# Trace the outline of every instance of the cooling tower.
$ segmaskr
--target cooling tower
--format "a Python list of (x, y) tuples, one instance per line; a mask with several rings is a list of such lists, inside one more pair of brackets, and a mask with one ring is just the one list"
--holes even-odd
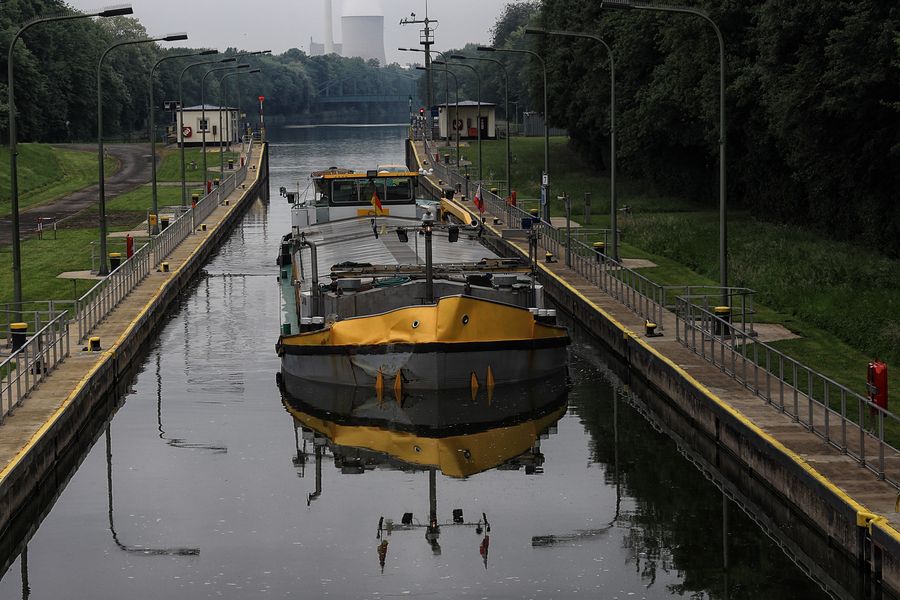
[(385, 65), (384, 34), (384, 19), (379, 2), (368, 0), (344, 0), (343, 5), (343, 14), (341, 19), (343, 44), (342, 49), (342, 55), (346, 57), (360, 57), (367, 60), (372, 59), (378, 60), (381, 65)]
[(324, 6), (325, 20), (324, 24), (325, 30), (324, 54), (330, 54), (335, 52), (333, 40), (333, 32), (332, 17), (333, 13), (332, 4), (332, 0), (324, 0)]

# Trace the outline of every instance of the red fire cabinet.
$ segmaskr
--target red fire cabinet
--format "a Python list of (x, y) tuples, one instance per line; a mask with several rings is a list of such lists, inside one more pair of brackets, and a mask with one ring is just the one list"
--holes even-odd
[(868, 395), (871, 402), (886, 410), (888, 407), (888, 383), (887, 364), (879, 360), (874, 360), (868, 364), (867, 375), (867, 383)]

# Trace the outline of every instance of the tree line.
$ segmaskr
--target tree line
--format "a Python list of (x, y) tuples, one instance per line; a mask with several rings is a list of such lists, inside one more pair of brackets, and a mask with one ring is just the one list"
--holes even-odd
[[(760, 218), (809, 226), (838, 238), (858, 241), (900, 257), (900, 213), (897, 202), (900, 172), (900, 4), (879, 0), (804, 0), (788, 3), (777, 0), (685, 0), (683, 4), (705, 10), (722, 31), (726, 54), (726, 79), (728, 200), (731, 208), (747, 209)], [(494, 27), (493, 45), (533, 49), (546, 58), (549, 75), (549, 123), (569, 130), (572, 144), (600, 169), (606, 169), (608, 153), (610, 82), (606, 51), (592, 40), (524, 35), (525, 25), (598, 34), (612, 47), (616, 62), (616, 118), (619, 168), (628, 175), (654, 183), (660, 193), (695, 198), (715, 207), (718, 185), (719, 50), (715, 33), (708, 23), (697, 16), (636, 10), (610, 11), (594, 0), (547, 0), (512, 3)], [(541, 112), (541, 78), (534, 61), (518, 55), (503, 58), (510, 66), (510, 95)], [(471, 63), (483, 72), (482, 98), (502, 103), (502, 81), (494, 64)], [(474, 77), (464, 69), (455, 69), (467, 96), (474, 99)], [(471, 47), (459, 50), (476, 54)]]
[[(20, 141), (55, 142), (89, 140), (96, 138), (97, 62), (103, 50), (116, 41), (146, 37), (146, 30), (136, 18), (118, 17), (42, 24), (29, 29), (15, 47), (15, 91)], [(240, 105), (254, 123), (258, 96), (265, 96), (265, 116), (286, 119), (314, 118), (320, 107), (315, 103), (320, 94), (335, 93), (352, 80), (358, 94), (383, 94), (387, 89), (406, 94), (411, 88), (409, 73), (395, 64), (380, 68), (376, 62), (333, 55), (312, 57), (295, 48), (278, 55), (238, 57), (238, 61), (262, 70), (259, 74), (230, 77), (226, 82), (229, 105)], [(188, 47), (174, 47), (170, 44), (139, 44), (120, 47), (108, 54), (103, 71), (103, 105), (104, 131), (111, 137), (148, 137), (149, 70), (161, 57), (201, 51)], [(7, 50), (15, 32), (31, 18), (70, 12), (64, 0), (4, 0), (0, 5), (0, 47)], [(161, 63), (153, 82), (159, 125), (166, 119), (162, 113), (163, 101), (178, 100), (178, 78), (182, 69), (192, 62), (221, 59), (241, 52), (235, 47), (217, 55), (168, 60)], [(201, 80), (207, 69), (218, 65), (190, 68), (183, 77), (184, 105), (199, 105)], [(0, 135), (8, 136), (7, 75), (6, 54), (4, 50), (0, 72)], [(224, 71), (205, 78), (205, 102), (216, 105), (223, 103), (219, 80)]]

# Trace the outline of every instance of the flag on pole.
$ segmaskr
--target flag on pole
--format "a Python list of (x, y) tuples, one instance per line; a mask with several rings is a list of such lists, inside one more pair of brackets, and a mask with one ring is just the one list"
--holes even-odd
[(380, 216), (384, 215), (384, 212), (382, 204), (376, 190), (375, 190), (370, 200), (371, 204), (375, 210), (375, 215)]
[(482, 191), (481, 184), (479, 184), (475, 195), (473, 199), (473, 202), (478, 209), (479, 213), (483, 214), (485, 209), (484, 208), (484, 204), (482, 196)]

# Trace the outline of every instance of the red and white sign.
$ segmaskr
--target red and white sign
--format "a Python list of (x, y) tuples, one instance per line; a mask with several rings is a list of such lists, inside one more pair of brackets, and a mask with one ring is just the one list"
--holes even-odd
[(192, 128), (189, 126), (183, 126), (181, 131), (183, 139), (184, 138), (188, 138), (192, 137)]
[(454, 131), (458, 131), (462, 130), (463, 126), (463, 121), (460, 119), (455, 119), (452, 124)]

